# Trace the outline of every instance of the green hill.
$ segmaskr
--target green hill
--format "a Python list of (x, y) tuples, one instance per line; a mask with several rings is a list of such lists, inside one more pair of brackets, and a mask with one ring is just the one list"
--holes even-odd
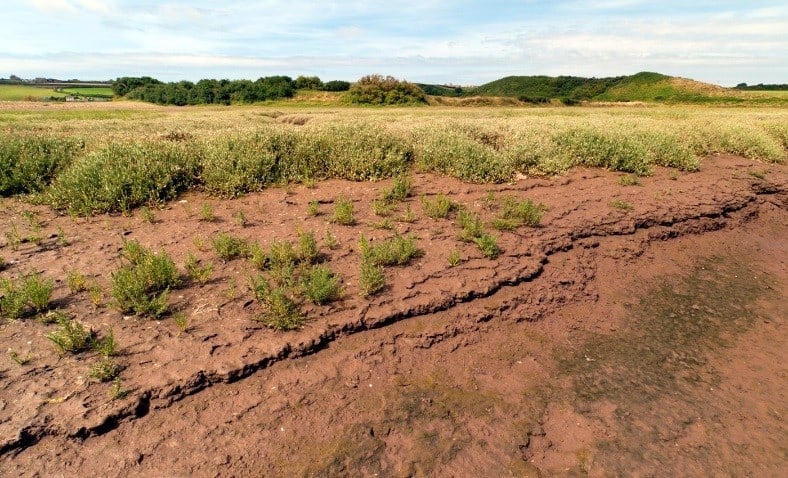
[[(602, 78), (591, 78), (571, 76), (508, 76), (477, 87), (461, 89), (461, 97), (502, 97), (515, 98), (526, 103), (546, 103), (557, 101), (572, 104), (583, 101), (600, 102), (634, 102), (742, 104), (786, 104), (785, 95), (746, 95), (744, 91), (651, 72), (641, 72), (634, 75)], [(433, 96), (457, 96), (457, 91), (436, 85), (420, 85), (424, 91)]]

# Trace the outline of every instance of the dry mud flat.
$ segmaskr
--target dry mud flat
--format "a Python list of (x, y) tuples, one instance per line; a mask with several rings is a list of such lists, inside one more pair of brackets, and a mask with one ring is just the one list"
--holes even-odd
[[(3, 275), (35, 270), (56, 280), (54, 302), (101, 334), (112, 326), (118, 345), (125, 398), (110, 399), (109, 386), (86, 378), (93, 354), (58, 356), (45, 336), (52, 328), (30, 319), (0, 325), (0, 346), (31, 358), (22, 366), (9, 359), (0, 363), (0, 471), (9, 476), (347, 476), (734, 475), (777, 476), (786, 465), (786, 336), (784, 331), (788, 221), (785, 165), (768, 166), (732, 156), (706, 158), (699, 173), (677, 175), (662, 168), (636, 186), (621, 186), (613, 172), (581, 169), (553, 179), (523, 179), (512, 185), (476, 186), (430, 175), (415, 176), (415, 196), (443, 193), (490, 220), (489, 195), (526, 197), (548, 206), (540, 227), (498, 233), (502, 255), (486, 260), (473, 245), (458, 242), (455, 221), (426, 218), (417, 197), (408, 200), (392, 218), (396, 232), (416, 237), (425, 254), (411, 265), (387, 269), (388, 288), (369, 300), (358, 295), (358, 240), (361, 234), (376, 241), (392, 234), (371, 211), (370, 203), (388, 183), (323, 182), (313, 188), (273, 189), (232, 201), (211, 200), (192, 193), (157, 213), (153, 225), (137, 217), (107, 216), (74, 220), (13, 200), (4, 200), (0, 220), (2, 230), (23, 229), (23, 211), (34, 210), (46, 239), (0, 250), (11, 265)], [(345, 281), (345, 298), (329, 306), (306, 308), (311, 320), (298, 332), (274, 332), (251, 319), (260, 311), (246, 288), (247, 276), (255, 272), (245, 260), (223, 263), (199, 244), (222, 232), (264, 243), (295, 236), (298, 229), (335, 235), (340, 246), (321, 250)], [(68, 271), (79, 270), (109, 290), (109, 273), (118, 268), (121, 243), (130, 239), (171, 254), (180, 265), (190, 251), (215, 264), (211, 282), (175, 290), (171, 302), (189, 318), (188, 330), (180, 331), (171, 321), (125, 317), (105, 304), (95, 307), (86, 295), (71, 294), (64, 281)], [(339, 194), (354, 200), (359, 223), (353, 227), (327, 224), (327, 214)], [(209, 202), (218, 221), (199, 222), (200, 204)], [(417, 218), (414, 223), (394, 220), (408, 205)], [(306, 207), (315, 199), (326, 214), (309, 218)], [(464, 261), (449, 268), (447, 257), (456, 248)], [(233, 219), (240, 210), (248, 221), (242, 225)]]

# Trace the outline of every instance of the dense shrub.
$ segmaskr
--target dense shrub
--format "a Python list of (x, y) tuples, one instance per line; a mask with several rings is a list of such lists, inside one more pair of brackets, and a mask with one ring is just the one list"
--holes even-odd
[(341, 92), (350, 90), (351, 83), (346, 81), (337, 80), (333, 80), (327, 82), (323, 85), (322, 90), (332, 92)]
[(166, 83), (156, 82), (148, 82), (129, 90), (124, 95), (130, 99), (134, 99), (160, 104), (181, 106), (185, 105), (247, 103), (293, 97), (296, 88), (295, 83), (289, 76), (272, 76), (260, 78), (253, 82), (249, 80), (200, 80), (197, 84), (187, 81)]
[(419, 87), (414, 84), (388, 76), (384, 77), (380, 75), (369, 75), (362, 78), (352, 85), (345, 96), (347, 101), (354, 104), (390, 105), (422, 104), (426, 103), (426, 95)]
[(296, 89), (303, 89), (318, 90), (322, 89), (324, 85), (320, 78), (316, 76), (302, 76), (297, 77), (294, 84)]
[(84, 215), (107, 212), (126, 212), (137, 206), (148, 203), (159, 202), (174, 198), (178, 192), (185, 190), (193, 184), (197, 176), (198, 159), (192, 150), (184, 145), (169, 143), (138, 143), (134, 144), (111, 144), (91, 153), (75, 162), (55, 180), (48, 194), (48, 200), (54, 208)]
[(66, 138), (43, 136), (19, 137), (11, 137), (0, 134), (0, 196), (29, 193), (42, 191), (64, 168), (70, 164), (83, 147), (83, 143), (75, 138)]

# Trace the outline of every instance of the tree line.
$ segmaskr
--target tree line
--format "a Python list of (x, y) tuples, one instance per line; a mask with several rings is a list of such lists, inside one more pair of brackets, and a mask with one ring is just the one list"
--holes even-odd
[(317, 77), (300, 76), (294, 80), (288, 76), (276, 76), (262, 77), (255, 81), (247, 80), (227, 80), (203, 79), (196, 82), (184, 81), (165, 83), (148, 76), (141, 77), (119, 77), (112, 84), (113, 93), (119, 96), (158, 104), (183, 106), (187, 105), (249, 103), (293, 97), (297, 89), (310, 89), (328, 91), (347, 91), (351, 86), (350, 82), (336, 80), (324, 83)]

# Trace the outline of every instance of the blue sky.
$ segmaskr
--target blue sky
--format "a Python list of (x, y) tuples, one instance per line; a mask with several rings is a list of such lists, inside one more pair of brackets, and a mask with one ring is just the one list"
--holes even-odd
[(0, 21), (0, 76), (100, 79), (148, 75), (167, 81), (207, 78), (253, 79), (274, 74), (319, 76), (325, 81), (333, 79), (353, 80), (372, 72), (420, 82), (477, 85), (508, 75), (550, 75), (612, 76), (652, 71), (730, 86), (743, 82), (788, 83), (788, 1), (641, 1), (637, 0), (561, 1), (521, 0), (517, 1), (411, 0), (388, 1), (214, 0), (181, 1), (83, 0), (5, 0)]

